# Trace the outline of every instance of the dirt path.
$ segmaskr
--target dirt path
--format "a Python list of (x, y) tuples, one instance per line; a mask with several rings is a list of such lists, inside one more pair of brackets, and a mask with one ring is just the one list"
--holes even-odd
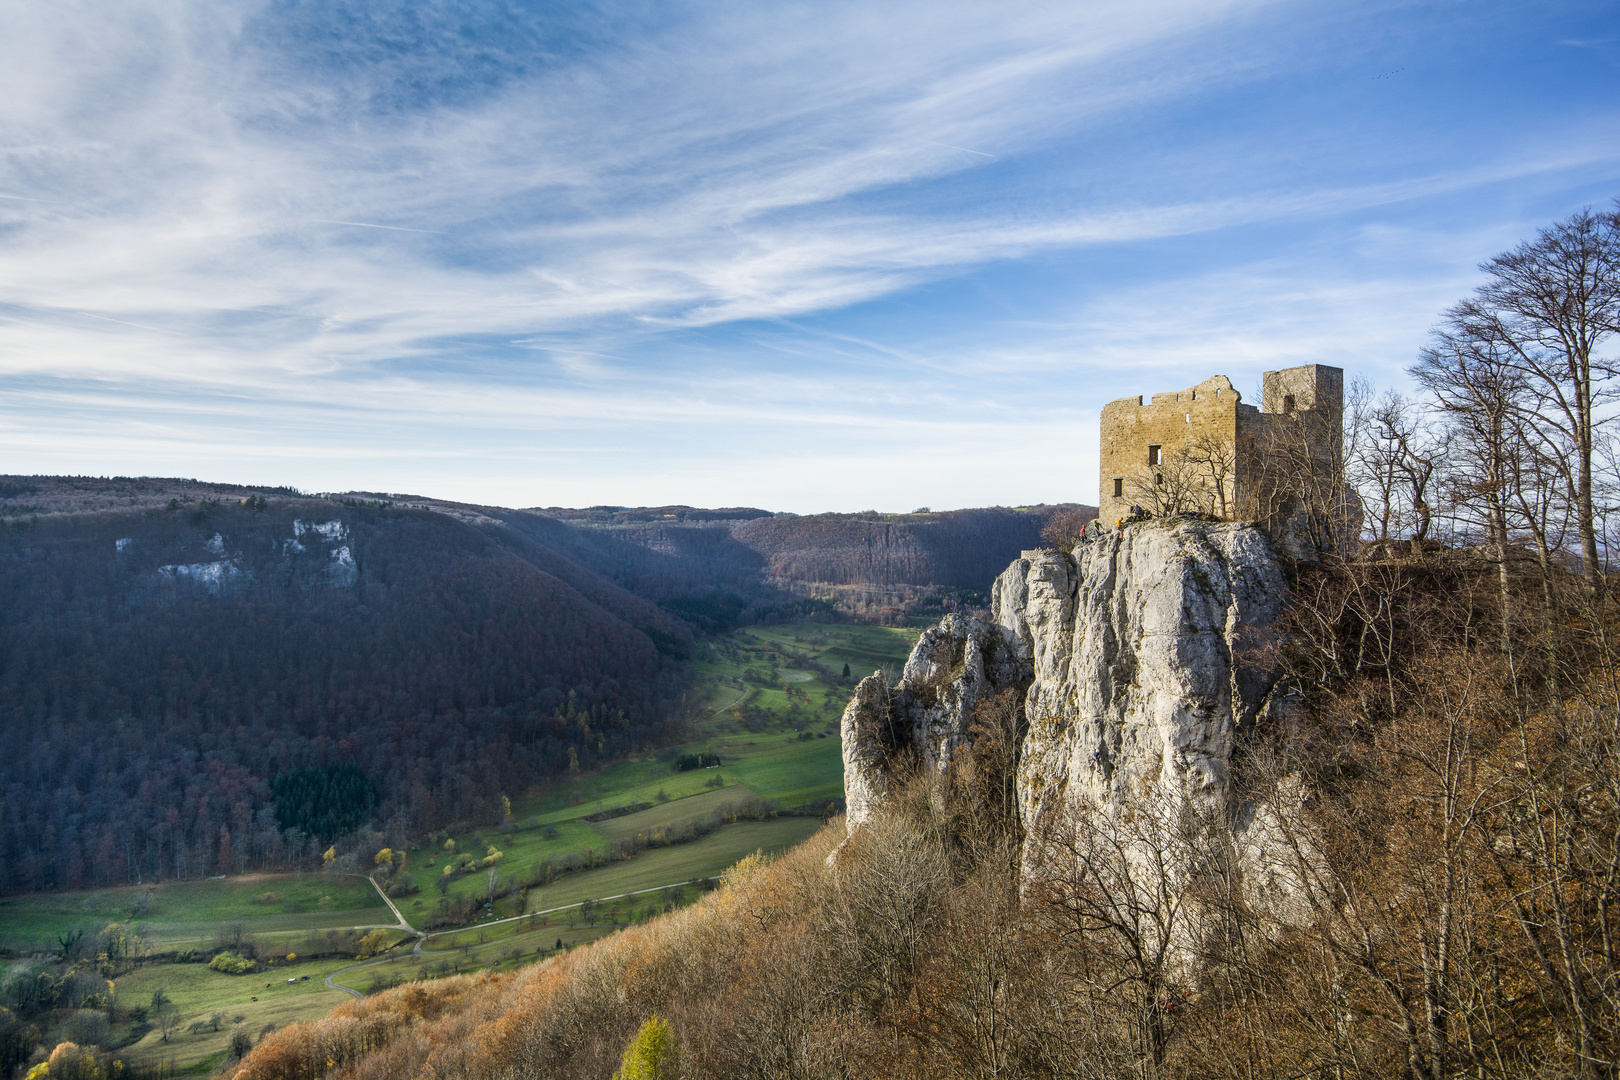
[[(458, 928), (420, 936), (412, 949), (413, 954), (430, 955), (451, 952), (455, 950), (425, 950), (421, 947), (429, 938), (457, 934), (469, 930), (506, 924), (579, 907), (579, 902), (569, 904), (494, 921), (474, 924)], [(592, 899), (590, 902), (599, 904), (611, 900), (628, 898), (694, 884), (703, 879), (688, 879), (688, 880), (635, 891)]]
[(375, 879), (368, 876), (368, 879), (383, 901), (393, 913), (398, 921), (397, 928), (412, 934), (420, 938), (423, 934), (411, 926), (397, 907)]
[(711, 719), (718, 717), (726, 711), (743, 703), (752, 692), (753, 687), (744, 687), (742, 693), (736, 700), (725, 705), (718, 709), (712, 714)]
[[(418, 949), (425, 934), (411, 926), (401, 912), (374, 878), (368, 876), (367, 879), (398, 921), (396, 925), (373, 925), (352, 927), (357, 930), (370, 929), (398, 929), (415, 936)], [(394, 957), (385, 956), (364, 961), (342, 968), (327, 975), (324, 981), (328, 988), (345, 992), (359, 998), (364, 996), (361, 992), (335, 982), (336, 977), (350, 971), (384, 962)]]

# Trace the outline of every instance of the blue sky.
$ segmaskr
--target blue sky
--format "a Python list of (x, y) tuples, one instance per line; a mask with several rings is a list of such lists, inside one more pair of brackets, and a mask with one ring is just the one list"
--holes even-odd
[(1620, 13), (1611, 2), (1301, 3), (1296, 2), (588, 4), (0, 0), (0, 472), (177, 475), (328, 490), (406, 491), (503, 505), (744, 504), (800, 512), (1095, 500), (1097, 411), (1107, 400), (1228, 375), (1251, 399), (1262, 370), (1317, 361), (1396, 387), (1439, 312), (1474, 287), (1478, 262), (1576, 209), (1620, 196)]

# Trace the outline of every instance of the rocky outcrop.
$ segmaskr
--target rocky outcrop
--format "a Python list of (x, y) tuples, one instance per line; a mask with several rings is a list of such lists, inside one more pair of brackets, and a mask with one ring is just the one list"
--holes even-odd
[(841, 735), (844, 766), (847, 828), (851, 831), (865, 822), (888, 795), (899, 749), (890, 713), (890, 689), (878, 672), (861, 680), (844, 711), (841, 722)]
[(1115, 809), (1143, 803), (1150, 794), (1158, 806), (1173, 810), (1185, 805), (1234, 820), (1236, 808), (1230, 805), (1231, 764), (1236, 738), (1267, 710), (1274, 678), (1267, 654), (1268, 629), (1280, 613), (1288, 591), (1280, 565), (1266, 536), (1252, 526), (1187, 521), (1139, 524), (1092, 534), (1069, 554), (1028, 552), (996, 582), (996, 622), (1027, 641), (1033, 668), (1025, 706), (1030, 726), (1022, 748), (1018, 789), (1025, 829), (1034, 829), (1046, 815), (1077, 799)]
[(880, 672), (861, 680), (842, 717), (847, 819), (851, 830), (864, 821), (887, 794), (893, 774), (903, 761), (939, 771), (947, 766), (955, 749), (967, 738), (979, 702), (1006, 689), (1024, 690), (1031, 676), (1027, 648), (1005, 627), (960, 614), (951, 614), (919, 638), (895, 687), (887, 686)]
[(922, 636), (895, 688), (875, 675), (861, 683), (843, 718), (849, 827), (857, 827), (883, 798), (899, 754), (916, 754), (928, 768), (942, 769), (967, 735), (975, 703), (1008, 686), (1022, 691), (1029, 728), (1023, 742), (1017, 792), (1026, 831), (1079, 800), (1115, 811), (1148, 802), (1170, 810), (1191, 806), (1241, 828), (1239, 808), (1231, 805), (1232, 753), (1242, 731), (1268, 712), (1274, 679), (1267, 655), (1269, 628), (1280, 613), (1288, 591), (1277, 555), (1261, 530), (1249, 525), (1186, 520), (1142, 523), (1091, 532), (1070, 552), (1027, 551), (996, 580), (991, 622), (953, 615)]

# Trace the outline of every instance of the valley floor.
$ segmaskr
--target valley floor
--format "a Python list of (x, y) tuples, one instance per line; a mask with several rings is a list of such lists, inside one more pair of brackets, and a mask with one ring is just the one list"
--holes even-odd
[[(64, 938), (122, 928), (152, 960), (117, 975), (101, 1013), (113, 1020), (100, 1040), (138, 1065), (165, 1065), (172, 1071), (211, 1071), (226, 1059), (233, 1036), (244, 1032), (255, 1042), (266, 1031), (323, 1014), (349, 997), (404, 982), (529, 964), (696, 900), (730, 867), (753, 852), (780, 853), (813, 835), (844, 793), (838, 718), (855, 680), (878, 669), (899, 670), (918, 632), (912, 628), (795, 624), (751, 627), (701, 644), (696, 666), (706, 714), (692, 743), (572, 779), (543, 794), (514, 799), (508, 820), (438, 834), (402, 855), (402, 866), (378, 868), (405, 926), (363, 875), (260, 874), (0, 899), (0, 940), (11, 954), (13, 973), (59, 961)], [(250, 941), (259, 969), (235, 976), (211, 969), (206, 961), (234, 938)], [(55, 1018), (44, 1042), (98, 1022), (78, 1011)], [(174, 1021), (165, 1037), (150, 1010), (158, 989), (173, 1002)], [(718, 755), (720, 766), (676, 771), (680, 756)]]

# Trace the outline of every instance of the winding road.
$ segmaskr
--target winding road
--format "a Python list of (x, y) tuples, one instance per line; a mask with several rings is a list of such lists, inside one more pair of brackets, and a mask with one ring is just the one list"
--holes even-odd
[[(579, 902), (510, 917), (428, 934), (412, 927), (374, 879), (367, 878), (399, 920), (396, 925), (357, 926), (351, 929), (398, 929), (414, 935), (416, 939), (409, 953), (422, 956), (441, 955), (455, 950), (425, 950), (422, 946), (430, 938), (461, 933), (471, 929), (497, 926), (580, 907)], [(345, 992), (359, 999), (365, 996), (362, 992), (336, 982), (335, 978), (348, 972), (398, 959), (398, 955), (384, 955), (344, 967), (326, 975), (324, 982), (328, 988)], [(592, 903), (600, 903), (663, 891), (669, 889), (695, 884), (704, 879), (689, 879), (684, 881), (593, 899)]]

